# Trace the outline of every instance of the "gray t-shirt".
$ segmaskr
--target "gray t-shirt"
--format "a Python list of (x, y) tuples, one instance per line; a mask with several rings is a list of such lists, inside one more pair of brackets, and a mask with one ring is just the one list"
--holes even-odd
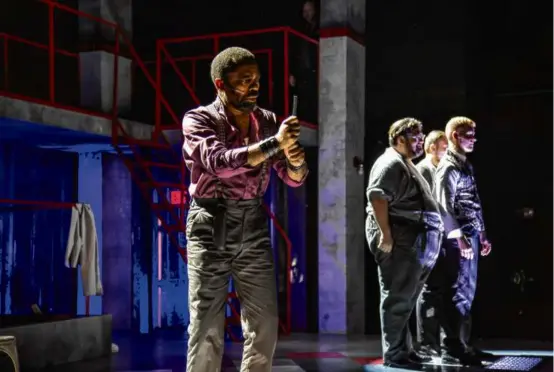
[(366, 192), (368, 202), (367, 213), (374, 214), (370, 201), (372, 197), (379, 197), (388, 201), (389, 219), (405, 223), (422, 223), (432, 228), (443, 229), (439, 208), (426, 181), (411, 162), (405, 159), (394, 148), (388, 148), (376, 161), (372, 167)]

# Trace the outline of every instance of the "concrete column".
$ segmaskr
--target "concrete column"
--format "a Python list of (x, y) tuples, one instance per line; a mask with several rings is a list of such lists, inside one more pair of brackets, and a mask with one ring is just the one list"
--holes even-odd
[[(80, 54), (81, 100), (81, 105), (86, 108), (105, 113), (111, 113), (113, 105), (113, 87), (116, 80), (118, 84), (117, 104), (119, 116), (125, 116), (131, 111), (132, 61), (128, 58), (119, 56), (117, 77), (114, 77), (114, 66), (115, 62), (114, 53), (116, 38), (115, 28), (83, 17), (79, 17), (79, 26), (80, 40), (84, 50)], [(79, 0), (79, 10), (83, 12), (119, 25), (121, 31), (128, 41), (132, 41), (132, 0)], [(120, 51), (117, 55), (126, 54), (127, 47), (125, 42), (120, 37)]]
[(131, 329), (132, 301), (132, 293), (133, 289), (132, 276), (133, 261), (132, 256), (132, 187), (130, 174), (121, 159), (115, 155), (102, 155), (102, 193), (103, 197), (102, 220), (103, 269), (102, 271), (104, 288), (103, 305), (103, 312), (113, 316), (113, 329), (126, 330)]
[(365, 31), (365, 0), (321, 0), (319, 123), (319, 199), (318, 206), (319, 228), (319, 332), (327, 333), (363, 334), (365, 329), (365, 294), (364, 179), (353, 165), (355, 156), (363, 158), (364, 151), (365, 71), (365, 47), (363, 42)]

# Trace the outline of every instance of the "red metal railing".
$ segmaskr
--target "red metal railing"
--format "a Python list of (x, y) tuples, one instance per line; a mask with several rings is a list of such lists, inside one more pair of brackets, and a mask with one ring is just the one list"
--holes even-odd
[[(185, 111), (193, 105), (198, 105), (201, 100), (198, 94), (197, 70), (199, 63), (208, 64), (215, 55), (224, 47), (232, 45), (243, 45), (247, 47), (258, 56), (263, 56), (265, 73), (267, 77), (267, 83), (262, 85), (262, 95), (266, 84), (266, 102), (261, 102), (278, 113), (281, 118), (290, 115), (290, 91), (289, 81), (292, 50), (291, 44), (304, 43), (315, 49), (317, 54), (318, 42), (289, 27), (276, 27), (264, 29), (177, 38), (161, 39), (157, 41), (156, 50), (156, 72), (159, 95), (166, 91), (163, 85), (164, 79), (164, 72), (168, 72), (167, 65), (171, 66), (172, 79), (178, 79), (181, 83), (189, 97), (188, 106), (180, 93), (182, 105), (176, 111)], [(168, 128), (167, 121), (160, 115), (160, 110), (156, 110), (156, 127), (158, 132)], [(203, 86), (213, 99), (213, 91), (209, 91), (212, 84), (208, 77), (208, 74), (204, 74)], [(304, 126), (317, 129), (316, 124), (303, 121)], [(183, 72), (183, 61), (188, 65), (188, 72)], [(277, 73), (276, 65), (282, 67)], [(279, 81), (275, 81), (275, 76), (279, 76)], [(162, 104), (157, 99), (157, 107)], [(275, 98), (279, 96), (279, 103)], [(198, 49), (203, 52), (198, 54)], [(318, 89), (315, 85), (314, 91)]]
[[(257, 57), (264, 56), (267, 61), (266, 69), (267, 79), (267, 103), (269, 108), (275, 108), (274, 103), (276, 85), (274, 81), (276, 64), (282, 64), (283, 68), (281, 81), (282, 97), (281, 118), (290, 115), (289, 98), (289, 79), (290, 71), (289, 66), (291, 62), (290, 44), (293, 37), (302, 42), (309, 44), (317, 50), (318, 42), (288, 27), (276, 27), (266, 29), (167, 39), (158, 40), (156, 46), (156, 70), (157, 92), (158, 96), (156, 102), (156, 131), (161, 133), (164, 129), (175, 129), (166, 124), (161, 112), (161, 103), (159, 99), (164, 91), (162, 72), (168, 64), (175, 76), (182, 84), (190, 98), (190, 105), (199, 105), (201, 100), (198, 96), (197, 92), (198, 85), (196, 76), (199, 63), (209, 63), (222, 48), (222, 44), (226, 41), (240, 45), (248, 44), (248, 40), (257, 36), (270, 34), (281, 36), (282, 48), (275, 48), (275, 40), (268, 40), (249, 48)], [(286, 249), (286, 317), (285, 322), (280, 321), (280, 327), (285, 334), (290, 333), (291, 325), (291, 288), (290, 273), (292, 269), (292, 245), (286, 233), (275, 216), (267, 206), (264, 206), (277, 231), (285, 241)], [(206, 73), (203, 82), (208, 84), (206, 91), (210, 91), (212, 84)], [(182, 61), (189, 64), (188, 79), (182, 68)], [(175, 56), (170, 51), (170, 47), (177, 45), (179, 55)], [(311, 123), (301, 122), (304, 126), (317, 129), (317, 126)], [(186, 46), (191, 47), (191, 55), (186, 55)], [(177, 110), (184, 111), (191, 107), (184, 105)], [(210, 45), (199, 46), (198, 42), (206, 42)], [(239, 42), (235, 41), (238, 36), (242, 38)], [(180, 94), (180, 102), (185, 102)], [(195, 54), (202, 50), (202, 54)]]
[[(3, 83), (0, 89), (0, 95), (14, 98), (83, 114), (100, 117), (111, 120), (113, 146), (127, 166), (134, 181), (138, 183), (139, 187), (155, 214), (160, 214), (160, 204), (175, 218), (177, 229), (184, 230), (184, 203), (180, 203), (180, 215), (177, 214), (165, 194), (167, 187), (182, 190), (187, 189), (182, 183), (185, 178), (183, 173), (180, 184), (168, 185), (157, 182), (148, 168), (154, 163), (143, 159), (138, 149), (147, 147), (158, 151), (164, 149), (174, 155), (174, 164), (157, 164), (164, 167), (174, 167), (178, 171), (184, 172), (184, 166), (180, 160), (180, 156), (175, 154), (169, 144), (153, 140), (136, 140), (126, 132), (119, 119), (118, 94), (118, 78), (113, 78), (112, 107), (108, 112), (84, 108), (78, 103), (66, 103), (58, 90), (58, 86), (76, 83), (69, 95), (79, 97), (81, 82), (80, 78), (81, 54), (78, 46), (76, 51), (70, 51), (66, 48), (58, 47), (54, 23), (55, 11), (61, 12), (56, 16), (71, 15), (105, 26), (113, 31), (113, 45), (101, 48), (113, 55), (113, 77), (117, 77), (119, 70), (119, 57), (123, 55), (131, 60), (143, 75), (144, 80), (150, 84), (153, 92), (155, 91), (156, 83), (133, 47), (120, 30), (118, 25), (68, 7), (50, 0), (41, 0), (32, 6), (46, 6), (48, 11), (48, 43), (40, 42), (4, 33), (0, 35), (3, 42), (2, 50), (3, 56)], [(47, 66), (47, 80), (33, 86), (46, 87), (46, 94), (40, 96), (32, 89), (21, 92), (22, 88), (15, 83), (24, 79), (15, 79), (11, 81), (12, 75), (17, 75), (17, 65), (10, 65), (11, 61), (30, 60), (29, 55), (24, 56), (28, 58), (11, 58), (10, 52), (22, 45), (46, 53), (44, 62), (33, 60), (34, 66)], [(165, 230), (182, 257), (186, 262), (186, 254), (179, 246), (178, 240), (172, 232), (176, 228), (165, 223), (165, 218), (161, 217)], [(59, 66), (60, 56), (73, 58), (75, 70), (73, 75), (65, 69), (61, 72)], [(163, 96), (156, 98), (177, 124), (179, 120)], [(132, 162), (122, 149), (122, 143), (130, 148), (136, 162)], [(137, 178), (137, 165), (147, 174), (146, 181)], [(160, 198), (159, 204), (153, 203), (151, 189), (156, 189)], [(152, 94), (152, 108), (154, 105), (154, 94)], [(68, 42), (66, 37), (62, 42)], [(87, 314), (89, 308), (87, 299)], [(64, 83), (60, 84), (59, 77)], [(180, 199), (185, 202), (186, 197)]]
[[(180, 41), (209, 39), (214, 38), (214, 52), (218, 50), (222, 38), (240, 35), (248, 36), (268, 32), (284, 32), (285, 47), (290, 33), (317, 45), (317, 42), (286, 27), (265, 30), (201, 37), (166, 40), (157, 44), (156, 78), (154, 79), (132, 45), (116, 24), (76, 10), (51, 0), (38, 0), (48, 7), (48, 43), (42, 43), (13, 35), (1, 33), (4, 69), (3, 84), (0, 88), (0, 95), (46, 105), (52, 107), (108, 119), (112, 120), (112, 130), (113, 146), (126, 164), (132, 176), (161, 222), (164, 229), (181, 256), (186, 262), (186, 253), (184, 249), (180, 249), (178, 240), (170, 232), (175, 231), (175, 227), (170, 226), (165, 222), (165, 218), (159, 216), (160, 206), (152, 202), (151, 189), (156, 189), (160, 198), (165, 194), (165, 188), (170, 187), (183, 191), (178, 215), (171, 207), (171, 202), (164, 198), (161, 202), (163, 209), (169, 211), (175, 221), (179, 221), (178, 228), (184, 229), (185, 192), (186, 186), (182, 184), (167, 185), (156, 182), (149, 168), (153, 163), (143, 159), (138, 149), (146, 147), (157, 150), (172, 151), (168, 144), (160, 142), (163, 138), (160, 134), (169, 127), (180, 127), (180, 120), (162, 92), (161, 81), (161, 66), (164, 61), (169, 64), (187, 90), (196, 105), (200, 102), (196, 94), (195, 66), (198, 61), (206, 61), (213, 57), (210, 53), (199, 56), (171, 57), (166, 45), (170, 43), (174, 44)], [(145, 80), (155, 91), (155, 129), (153, 133), (153, 140), (135, 140), (126, 132), (119, 119), (118, 95), (119, 91), (118, 79), (114, 78), (113, 91), (113, 101), (110, 113), (83, 107), (79, 104), (64, 102), (57, 90), (57, 86), (67, 84), (67, 79), (71, 80), (67, 74), (62, 75), (64, 84), (57, 84), (57, 61), (60, 55), (75, 59), (77, 92), (73, 92), (72, 96), (79, 96), (81, 58), (79, 51), (71, 51), (66, 48), (61, 48), (56, 45), (54, 15), (56, 10), (89, 20), (113, 29), (114, 33), (114, 46), (103, 47), (114, 55), (113, 76), (117, 78), (119, 70), (118, 56), (126, 55), (143, 75)], [(29, 93), (23, 94), (12, 89), (15, 84), (10, 84), (10, 50), (13, 44), (25, 45), (47, 52), (48, 79), (46, 98)], [(281, 322), (281, 328), (286, 333), (290, 333), (290, 290), (291, 246), (290, 240), (270, 210), (266, 208), (271, 219), (285, 241), (287, 248), (287, 312), (285, 323)], [(253, 51), (267, 56), (270, 82), (268, 89), (269, 102), (273, 102), (274, 97), (272, 76), (275, 55), (273, 49), (261, 48)], [(124, 153), (121, 147), (121, 141), (131, 149), (133, 156), (149, 179), (150, 185), (146, 185), (134, 172), (136, 167)], [(178, 62), (192, 61), (192, 84), (190, 84), (179, 68)], [(285, 98), (288, 95), (288, 48), (284, 48), (285, 81), (284, 79)], [(175, 165), (165, 164), (181, 171), (183, 181), (185, 168), (183, 162), (176, 156)], [(162, 126), (162, 107), (173, 124)], [(284, 113), (289, 114), (288, 100), (284, 100)], [(121, 52), (124, 44), (125, 53)], [(234, 294), (230, 294), (229, 299), (233, 298)]]

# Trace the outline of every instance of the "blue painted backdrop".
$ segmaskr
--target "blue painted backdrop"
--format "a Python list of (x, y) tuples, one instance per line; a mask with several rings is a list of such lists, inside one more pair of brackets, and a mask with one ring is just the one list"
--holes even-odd
[[(5, 204), (0, 204), (0, 256), (1, 264), (0, 287), (0, 313), (5, 314), (24, 314), (31, 313), (31, 305), (36, 303), (45, 311), (58, 314), (74, 314), (76, 310), (76, 270), (65, 268), (64, 261), (67, 237), (71, 213), (71, 209), (52, 209), (40, 210), (17, 207), (8, 209)], [(71, 202), (75, 200), (76, 190), (77, 154), (73, 153), (33, 148), (21, 143), (0, 141), (0, 198)]]
[[(109, 312), (114, 315), (114, 328), (146, 333), (158, 328), (185, 328), (189, 320), (187, 295), (188, 291), (187, 268), (175, 249), (161, 230), (157, 219), (124, 165), (115, 155), (47, 150), (25, 145), (0, 141), (0, 198), (73, 202), (79, 201), (91, 204), (95, 213), (99, 237), (102, 274), (106, 296), (91, 299), (91, 315)], [(30, 313), (32, 304), (37, 303), (45, 311), (55, 313), (84, 314), (84, 300), (78, 280), (77, 270), (65, 268), (64, 259), (71, 209), (50, 209), (8, 208), (0, 204), (0, 313), (5, 314), (19, 314)], [(305, 329), (305, 285), (300, 278), (304, 273), (304, 197), (302, 189), (289, 190), (289, 236), (292, 241), (296, 266), (293, 288), (293, 330)], [(279, 201), (275, 189), (275, 182), (280, 182), (274, 175), (265, 201), (276, 211)], [(272, 227), (274, 247), (282, 238)]]

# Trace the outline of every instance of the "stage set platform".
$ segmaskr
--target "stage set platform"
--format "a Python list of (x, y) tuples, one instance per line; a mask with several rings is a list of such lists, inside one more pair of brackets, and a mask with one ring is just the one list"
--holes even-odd
[[(351, 339), (341, 336), (293, 335), (280, 340), (277, 349), (272, 371), (277, 372), (319, 372), (368, 371), (372, 372), (389, 371), (393, 372), (406, 370), (383, 367), (380, 357), (380, 343), (378, 338), (373, 336)], [(177, 335), (136, 336), (120, 335), (115, 333), (112, 340), (119, 346), (119, 352), (110, 358), (103, 358), (60, 366), (40, 371), (73, 372), (184, 372), (186, 359), (186, 341)], [(424, 370), (445, 371), (519, 371), (549, 372), (554, 370), (552, 355), (553, 345), (549, 342), (522, 341), (512, 340), (489, 340), (476, 344), (480, 347), (497, 355), (497, 359), (483, 368), (464, 368), (435, 365), (425, 367)], [(239, 371), (241, 348), (241, 344), (227, 344), (222, 372), (232, 372)]]

